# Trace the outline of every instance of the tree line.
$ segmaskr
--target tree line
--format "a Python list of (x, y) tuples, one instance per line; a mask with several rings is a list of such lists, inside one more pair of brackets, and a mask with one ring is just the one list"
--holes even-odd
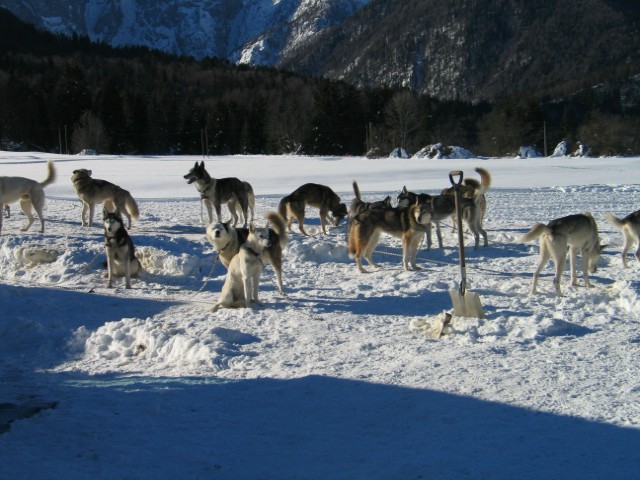
[(80, 37), (67, 38), (36, 31), (0, 10), (0, 150), (20, 149), (74, 154), (85, 149), (114, 154), (272, 154), (293, 153), (349, 155), (387, 155), (393, 148), (403, 147), (410, 153), (434, 143), (464, 147), (480, 155), (495, 156), (515, 154), (522, 145), (534, 146), (543, 154), (545, 144), (550, 151), (561, 140), (587, 143), (596, 154), (639, 154), (640, 146), (637, 133), (640, 117), (640, 86), (604, 82), (591, 89), (563, 97), (555, 96), (520, 97), (496, 104), (443, 100), (405, 90), (389, 88), (358, 89), (343, 82), (302, 76), (276, 69), (234, 65), (224, 60), (175, 57), (142, 48), (111, 48)]

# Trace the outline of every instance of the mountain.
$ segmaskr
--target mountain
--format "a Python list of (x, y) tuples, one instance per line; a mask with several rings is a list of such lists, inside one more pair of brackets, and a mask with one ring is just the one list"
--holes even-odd
[[(86, 35), (91, 39), (115, 46), (140, 45), (197, 58), (220, 57), (239, 63), (274, 66), (305, 74), (343, 80), (353, 85), (406, 87), (442, 99), (454, 99), (474, 102), (503, 100), (521, 94), (562, 96), (606, 81), (627, 82), (640, 72), (640, 6), (637, 1), (623, 0), (447, 0), (343, 0), (339, 1), (319, 0), (176, 0), (171, 2), (98, 0), (0, 0), (0, 4), (28, 22), (54, 32)], [(637, 95), (637, 84), (632, 81), (629, 88)]]
[(177, 0), (169, 2), (160, 2), (153, 0), (131, 0), (127, 1), (101, 0), (1, 0), (0, 4), (27, 22), (56, 33), (86, 35), (92, 40), (107, 43), (113, 46), (140, 45), (178, 55), (186, 55), (201, 59), (205, 57), (227, 58), (237, 62), (267, 65), (275, 65), (283, 52), (309, 43), (317, 32), (340, 23), (368, 1), (366, 0), (284, 0)]
[[(564, 85), (583, 78), (598, 84), (606, 79), (640, 72), (640, 4), (636, 1), (608, 0), (509, 0), (407, 0), (400, 2), (389, 0), (373, 0), (340, 25), (327, 29), (315, 38), (313, 44), (291, 51), (279, 66), (304, 73), (340, 79), (359, 86), (388, 85), (403, 86), (438, 97), (473, 101), (502, 99), (519, 93), (529, 93)], [(568, 85), (563, 89), (569, 92), (572, 87)]]

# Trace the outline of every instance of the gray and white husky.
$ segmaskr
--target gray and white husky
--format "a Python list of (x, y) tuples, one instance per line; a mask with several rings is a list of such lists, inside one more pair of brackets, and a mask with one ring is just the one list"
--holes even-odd
[[(32, 207), (36, 212), (41, 224), (40, 233), (44, 232), (44, 220), (43, 213), (45, 198), (44, 188), (54, 182), (56, 178), (56, 173), (54, 165), (52, 161), (47, 161), (47, 176), (44, 181), (39, 182), (24, 177), (0, 176), (0, 212), (4, 212), (6, 206), (19, 200), (21, 208), (27, 217), (27, 223), (20, 231), (24, 231), (28, 230), (34, 222), (34, 217), (32, 211)], [(0, 233), (3, 225), (3, 215), (0, 213)]]
[(595, 273), (601, 252), (605, 247), (600, 245), (597, 226), (593, 216), (589, 213), (571, 215), (553, 220), (546, 225), (541, 223), (536, 224), (524, 235), (517, 242), (526, 243), (539, 238), (540, 250), (540, 256), (538, 265), (533, 277), (531, 292), (533, 294), (537, 293), (537, 283), (539, 274), (551, 258), (555, 264), (556, 268), (554, 282), (555, 291), (558, 296), (562, 296), (560, 285), (561, 276), (565, 266), (568, 246), (570, 254), (571, 285), (577, 286), (576, 269), (576, 255), (579, 250), (582, 258), (584, 280), (587, 287), (591, 286), (589, 279), (589, 272)]
[(104, 203), (105, 210), (111, 212), (116, 211), (127, 217), (128, 223), (127, 227), (131, 229), (131, 220), (139, 218), (139, 211), (136, 203), (130, 192), (106, 180), (96, 179), (92, 178), (92, 171), (85, 169), (78, 169), (73, 171), (71, 179), (74, 188), (79, 198), (83, 204), (81, 215), (81, 220), (82, 226), (91, 226), (93, 222), (95, 208), (95, 204)]
[(214, 312), (221, 308), (249, 308), (259, 303), (258, 294), (260, 276), (262, 271), (263, 265), (261, 257), (264, 249), (270, 246), (269, 233), (267, 228), (255, 228), (252, 223), (249, 228), (249, 234), (244, 244), (240, 247), (238, 252), (231, 260), (225, 280), (219, 298), (210, 311)]
[[(239, 251), (241, 246), (246, 242), (249, 235), (249, 229), (245, 228), (235, 228), (230, 225), (230, 221), (223, 223), (213, 223), (208, 225), (206, 229), (206, 236), (209, 241), (215, 248), (222, 264), (228, 269), (232, 259)], [(283, 251), (287, 243), (287, 228), (284, 220), (277, 212), (268, 212), (265, 216), (273, 227), (268, 229), (269, 241), (269, 246), (264, 249), (262, 255), (263, 260), (272, 264), (275, 271), (280, 293), (284, 293), (282, 277), (282, 265)]]
[[(200, 163), (196, 162), (192, 168), (183, 177), (190, 184), (194, 183), (208, 214), (208, 223), (213, 223), (213, 210), (215, 209), (217, 222), (221, 224), (221, 204), (226, 203), (233, 218), (233, 227), (237, 225), (239, 218), (237, 213), (238, 209), (243, 217), (244, 227), (254, 220), (255, 198), (253, 189), (250, 184), (235, 177), (219, 178), (214, 178), (205, 170), (204, 160)], [(250, 211), (251, 218), (247, 215)]]
[(115, 277), (125, 277), (125, 285), (127, 289), (131, 288), (130, 278), (138, 275), (141, 270), (141, 266), (139, 261), (135, 254), (135, 248), (132, 240), (124, 226), (123, 220), (121, 216), (118, 212), (109, 212), (105, 209), (103, 212), (103, 217), (105, 244), (105, 250), (107, 261), (107, 288), (113, 288), (113, 281)]
[(624, 268), (628, 267), (627, 260), (627, 254), (634, 242), (638, 245), (634, 255), (636, 259), (640, 262), (640, 209), (628, 215), (622, 219), (620, 219), (611, 214), (605, 214), (604, 217), (614, 226), (618, 228), (622, 231), (624, 238), (624, 244), (622, 252), (622, 261)]

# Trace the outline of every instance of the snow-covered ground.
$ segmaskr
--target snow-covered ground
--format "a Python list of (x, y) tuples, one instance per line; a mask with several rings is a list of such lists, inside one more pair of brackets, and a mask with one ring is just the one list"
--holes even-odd
[[(640, 208), (639, 158), (403, 159), (235, 156), (204, 159), (209, 172), (216, 177), (237, 176), (254, 185), (260, 222), (284, 194), (309, 181), (330, 185), (348, 204), (353, 197), (351, 181), (356, 178), (367, 201), (397, 194), (401, 188), (436, 193), (448, 185), (448, 172), (457, 168), (476, 178), (473, 168), (481, 165), (493, 174), (485, 225), (491, 245), (475, 250), (467, 239), (468, 289), (480, 294), (486, 314), (485, 320), (455, 317), (450, 331), (440, 340), (427, 339), (423, 329), (452, 306), (448, 293), (460, 279), (455, 235), (447, 221), (444, 250), (419, 250), (420, 271), (403, 271), (400, 266), (401, 241), (384, 236), (374, 256), (383, 266), (371, 274), (359, 274), (346, 252), (344, 224), (320, 236), (317, 210), (307, 209), (310, 237), (291, 233), (284, 264), (286, 297), (277, 293), (273, 269), (267, 266), (262, 274), (261, 309), (209, 311), (220, 291), (225, 274), (206, 238), (196, 190), (182, 179), (197, 157), (85, 157), (0, 152), (0, 174), (44, 179), (46, 159), (55, 160), (59, 181), (47, 188), (46, 233), (18, 231), (25, 219), (15, 204), (0, 237), (0, 423), (29, 409), (55, 405), (28, 418), (14, 420), (0, 437), (0, 479), (226, 479), (637, 478), (640, 467), (640, 305), (637, 261), (621, 269), (621, 234), (602, 219), (604, 212), (623, 216)], [(69, 180), (75, 168), (92, 168), (95, 177), (109, 180), (133, 192), (143, 214), (130, 231), (148, 274), (129, 289), (105, 289), (101, 212), (94, 227), (80, 227), (80, 205)], [(551, 267), (542, 272), (539, 296), (528, 295), (538, 247), (513, 242), (534, 223), (585, 210), (594, 213), (607, 249), (592, 280), (595, 288), (571, 287), (565, 274), (563, 299), (553, 295)]]

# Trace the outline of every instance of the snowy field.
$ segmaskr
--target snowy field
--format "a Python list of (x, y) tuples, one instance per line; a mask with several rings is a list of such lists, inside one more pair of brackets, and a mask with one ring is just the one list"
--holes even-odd
[[(283, 196), (307, 181), (330, 185), (348, 205), (352, 198), (351, 181), (357, 179), (366, 201), (396, 195), (404, 184), (411, 190), (435, 193), (448, 186), (448, 170), (459, 169), (476, 178), (473, 168), (481, 165), (493, 174), (485, 224), (490, 246), (476, 250), (467, 236), (468, 289), (479, 293), (487, 316), (484, 320), (456, 317), (442, 340), (427, 339), (423, 329), (452, 306), (447, 290), (457, 287), (460, 275), (455, 235), (446, 221), (444, 250), (419, 250), (420, 272), (400, 269), (401, 241), (384, 235), (374, 256), (383, 266), (369, 274), (359, 274), (346, 252), (344, 224), (321, 236), (317, 210), (307, 209), (310, 237), (291, 233), (284, 261), (286, 298), (277, 293), (273, 269), (267, 265), (261, 277), (262, 308), (210, 311), (226, 275), (206, 237), (196, 190), (181, 178), (199, 157), (85, 157), (0, 152), (0, 174), (44, 179), (46, 159), (54, 159), (59, 180), (47, 188), (46, 231), (19, 232), (25, 218), (15, 204), (0, 237), (0, 433), (0, 479), (444, 479), (637, 478), (640, 467), (640, 267), (632, 257), (629, 269), (621, 269), (621, 234), (601, 218), (608, 211), (622, 217), (640, 208), (640, 158), (560, 158), (443, 160), (235, 156), (205, 158), (206, 168), (215, 177), (238, 176), (254, 185), (259, 223)], [(130, 231), (148, 274), (129, 289), (105, 289), (101, 208), (93, 227), (80, 227), (80, 205), (69, 179), (74, 168), (92, 168), (94, 177), (109, 180), (133, 192), (142, 214)], [(606, 250), (592, 279), (595, 288), (570, 287), (566, 271), (561, 299), (553, 294), (551, 265), (542, 272), (537, 296), (528, 295), (538, 252), (537, 244), (518, 245), (514, 241), (535, 223), (586, 210), (594, 213)], [(29, 418), (6, 421), (49, 406)]]

